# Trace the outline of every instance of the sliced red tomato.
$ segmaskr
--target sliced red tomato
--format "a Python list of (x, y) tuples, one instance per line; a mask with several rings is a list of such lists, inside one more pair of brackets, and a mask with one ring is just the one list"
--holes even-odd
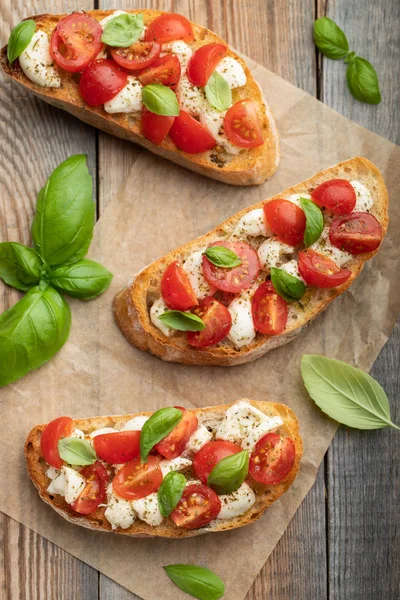
[(178, 261), (174, 261), (165, 270), (161, 280), (161, 290), (162, 296), (166, 304), (170, 309), (175, 310), (185, 311), (189, 310), (198, 304), (196, 296), (185, 271)]
[(169, 42), (181, 39), (189, 43), (194, 42), (194, 36), (191, 24), (184, 16), (172, 13), (165, 13), (154, 19), (148, 27), (145, 34), (145, 40), (148, 42), (154, 42), (162, 43)]
[(183, 416), (181, 420), (170, 433), (157, 444), (155, 448), (161, 455), (170, 460), (179, 457), (184, 451), (187, 443), (192, 434), (195, 432), (198, 427), (198, 420), (196, 416), (193, 412), (177, 406), (177, 408), (183, 412)]
[(325, 208), (334, 213), (340, 215), (348, 214), (352, 212), (356, 203), (356, 193), (349, 181), (341, 179), (332, 179), (320, 184), (311, 194), (312, 199), (316, 204), (322, 208)]
[(129, 47), (125, 48), (111, 48), (111, 54), (114, 60), (122, 67), (128, 70), (139, 70), (150, 66), (160, 54), (161, 50), (161, 45), (157, 43), (143, 42), (138, 41)]
[(224, 119), (224, 131), (229, 140), (236, 146), (244, 148), (254, 148), (260, 146), (264, 143), (261, 126), (259, 120), (255, 103), (250, 99), (244, 99), (234, 104), (227, 112)]
[(203, 272), (205, 277), (210, 284), (219, 290), (236, 294), (249, 288), (259, 274), (261, 268), (257, 252), (248, 244), (244, 242), (231, 242), (219, 241), (213, 243), (208, 246), (223, 246), (233, 251), (242, 262), (239, 266), (231, 268), (218, 267), (209, 261), (207, 257), (203, 255)]
[(63, 18), (58, 24), (51, 36), (50, 49), (51, 55), (55, 62), (63, 69), (70, 72), (78, 72), (82, 70), (97, 56), (104, 46), (101, 40), (102, 34), (102, 28), (98, 22), (92, 17), (83, 13), (74, 13)]
[(295, 246), (303, 242), (304, 235), (306, 224), (306, 219), (304, 211), (292, 202), (284, 199), (277, 199), (264, 204), (264, 211), (267, 222), (273, 231), (281, 241), (290, 245)]
[(252, 477), (261, 484), (268, 485), (278, 484), (286, 478), (293, 466), (295, 458), (295, 444), (290, 438), (286, 438), (276, 433), (269, 433), (259, 440), (250, 458), (249, 471)]
[(99, 505), (104, 503), (106, 499), (106, 491), (109, 481), (109, 477), (106, 469), (100, 461), (96, 461), (94, 464), (86, 467), (81, 471), (81, 475), (85, 477), (86, 481), (86, 486), (78, 497), (71, 506), (74, 511), (80, 514), (91, 514), (97, 509)]
[(102, 59), (90, 63), (84, 70), (81, 76), (79, 84), (79, 90), (82, 97), (89, 106), (99, 106), (109, 101), (117, 95), (127, 84), (127, 73), (120, 68), (113, 60), (107, 59)]
[(59, 469), (64, 463), (59, 454), (58, 449), (58, 443), (60, 439), (71, 436), (73, 428), (73, 420), (69, 417), (59, 417), (48, 424), (43, 431), (41, 437), (41, 451), (44, 458), (47, 463), (52, 466)]
[(382, 228), (376, 218), (368, 213), (362, 212), (355, 212), (347, 216), (341, 217), (336, 217), (331, 224), (329, 235), (331, 243), (336, 247), (346, 251), (354, 255), (374, 251), (379, 247), (383, 237)]
[(159, 57), (154, 60), (151, 65), (139, 73), (137, 77), (143, 86), (156, 83), (175, 88), (180, 79), (181, 73), (181, 66), (178, 57), (173, 54), (166, 54), (165, 56)]
[(228, 309), (223, 304), (219, 302), (211, 296), (200, 301), (199, 305), (193, 312), (202, 319), (206, 326), (203, 330), (196, 332), (187, 332), (187, 338), (188, 342), (191, 346), (198, 347), (209, 347), (218, 343), (224, 339), (229, 332), (232, 324), (232, 319)]
[(118, 464), (125, 463), (139, 456), (140, 452), (140, 431), (131, 430), (102, 434), (94, 437), (93, 441), (93, 445), (97, 455), (101, 459), (111, 464)]
[(124, 466), (115, 476), (112, 483), (115, 493), (126, 500), (138, 500), (158, 490), (161, 484), (163, 477), (159, 464), (159, 459), (154, 456), (150, 455), (147, 463), (141, 463), (140, 458), (135, 459)]
[(178, 148), (190, 154), (198, 154), (210, 150), (216, 146), (216, 142), (205, 126), (204, 126), (187, 112), (181, 109), (179, 116), (177, 116), (169, 133), (170, 137)]
[(313, 285), (320, 288), (331, 288), (341, 286), (351, 275), (351, 270), (347, 268), (340, 268), (333, 260), (326, 256), (311, 249), (299, 252), (299, 270), (302, 277), (309, 285)]
[(241, 452), (242, 448), (229, 441), (217, 440), (208, 443), (204, 446), (195, 454), (193, 462), (193, 469), (196, 476), (202, 483), (206, 484), (209, 476), (214, 467), (223, 459), (231, 455)]
[(171, 514), (171, 517), (177, 526), (190, 530), (199, 528), (209, 523), (216, 518), (221, 509), (221, 501), (215, 492), (210, 488), (205, 485), (199, 484), (193, 484), (187, 486), (184, 490), (182, 497), (175, 509)]
[(142, 107), (141, 120), (142, 134), (153, 143), (160, 145), (168, 134), (176, 117), (168, 116), (158, 115), (149, 111), (146, 107)]
[(287, 303), (275, 290), (270, 280), (268, 280), (259, 286), (254, 295), (252, 301), (252, 316), (255, 329), (261, 333), (268, 335), (277, 335), (283, 332), (287, 324), (288, 312)]
[(227, 49), (225, 45), (221, 44), (211, 43), (212, 44), (207, 44), (197, 49), (192, 56), (187, 67), (187, 77), (192, 84), (198, 86), (205, 86), (207, 83), (209, 78), (214, 71), (216, 66), (225, 55)]

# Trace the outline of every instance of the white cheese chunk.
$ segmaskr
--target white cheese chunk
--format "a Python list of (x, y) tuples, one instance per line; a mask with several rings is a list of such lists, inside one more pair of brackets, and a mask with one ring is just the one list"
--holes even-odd
[(135, 520), (135, 514), (132, 505), (132, 503), (116, 495), (113, 491), (112, 484), (110, 484), (107, 489), (107, 496), (108, 498), (107, 507), (104, 514), (106, 518), (112, 526), (113, 530), (117, 528), (126, 529), (132, 525)]
[(263, 242), (258, 249), (258, 255), (262, 269), (268, 271), (273, 267), (277, 268), (281, 268), (284, 263), (288, 261), (288, 257), (292, 256), (294, 252), (294, 248), (291, 246), (286, 244), (275, 237), (271, 237)]
[(92, 439), (97, 436), (109, 433), (114, 433), (118, 431), (117, 429), (109, 427), (105, 427), (94, 431), (89, 434), (90, 439)]
[(56, 478), (60, 474), (60, 470), (52, 466), (49, 466), (45, 473), (48, 478), (52, 480)]
[(352, 254), (335, 247), (331, 243), (329, 237), (329, 226), (325, 226), (323, 230), (319, 239), (315, 243), (310, 246), (310, 248), (322, 254), (327, 256), (335, 262), (338, 266), (342, 266), (346, 264), (352, 258)]
[(193, 116), (199, 116), (206, 104), (204, 92), (202, 89), (192, 84), (189, 80), (186, 75), (183, 75), (177, 85), (176, 92), (180, 105), (181, 109), (189, 113)]
[(122, 430), (132, 430), (141, 431), (145, 422), (150, 418), (146, 416), (136, 416), (138, 417), (134, 417), (128, 421), (123, 425)]
[(121, 113), (133, 113), (141, 111), (142, 105), (142, 85), (136, 77), (132, 76), (128, 76), (126, 86), (112, 99), (104, 104), (105, 111), (110, 114)]
[(169, 472), (174, 471), (180, 471), (186, 469), (192, 465), (192, 461), (186, 458), (180, 456), (171, 460), (165, 459), (161, 460), (159, 464), (163, 477), (165, 477)]
[(225, 151), (231, 154), (238, 154), (241, 150), (241, 148), (232, 144), (225, 135), (223, 130), (224, 118), (227, 112), (228, 111), (218, 111), (207, 103), (206, 102), (200, 113), (200, 121), (208, 130), (219, 146), (223, 147)]
[(165, 336), (169, 337), (174, 334), (174, 330), (170, 328), (161, 321), (158, 317), (165, 312), (169, 310), (164, 301), (162, 297), (154, 302), (150, 310), (150, 319), (154, 326), (158, 328)]
[(299, 279), (304, 283), (306, 283), (305, 282), (300, 273), (299, 268), (299, 264), (297, 259), (293, 259), (288, 262), (283, 264), (282, 264), (280, 268), (288, 273), (293, 276)]
[(148, 524), (152, 526), (156, 526), (160, 525), (163, 520), (163, 518), (159, 509), (158, 498), (158, 494), (159, 493), (155, 492), (141, 499), (132, 502), (133, 508), (139, 518)]
[(254, 504), (256, 500), (255, 494), (251, 487), (245, 482), (234, 492), (226, 495), (220, 495), (219, 498), (221, 502), (221, 509), (216, 519), (229, 519), (240, 516), (249, 510)]
[[(47, 492), (52, 495), (57, 494), (63, 496), (65, 495), (65, 490), (66, 484), (65, 480), (64, 473), (62, 473), (58, 470), (54, 473), (49, 474), (49, 468), (46, 473), (52, 480), (47, 488)], [(55, 477), (51, 477), (52, 474)]]
[(200, 424), (196, 431), (192, 435), (186, 445), (185, 451), (184, 455), (191, 456), (199, 451), (199, 450), (213, 439), (213, 435), (204, 425)]
[(176, 55), (181, 65), (181, 74), (183, 75), (186, 71), (187, 65), (193, 53), (191, 47), (182, 40), (178, 40), (176, 41), (170, 42), (162, 44), (162, 56), (166, 53), (171, 53)]
[(298, 194), (293, 194), (284, 199), (286, 199), (295, 204), (299, 207), (301, 208), (300, 198), (301, 199), (302, 198), (311, 199), (311, 195), (307, 193), (296, 193)]
[(273, 233), (266, 221), (264, 211), (261, 207), (260, 209), (255, 209), (246, 213), (239, 221), (230, 237), (239, 239), (247, 236), (254, 237), (261, 236), (268, 237), (273, 235)]
[(86, 480), (81, 474), (71, 467), (63, 466), (60, 471), (59, 475), (51, 482), (47, 489), (48, 493), (53, 494), (58, 494), (64, 496), (67, 503), (72, 504), (79, 496), (83, 490), (86, 484)]
[(50, 54), (50, 44), (48, 35), (43, 30), (37, 30), (34, 34), (29, 44), (19, 57), (19, 63), (25, 75), (33, 82), (40, 86), (45, 87), (57, 88), (61, 86), (61, 80), (59, 76), (58, 70)]
[(369, 190), (366, 186), (357, 180), (354, 180), (349, 183), (353, 186), (356, 194), (356, 204), (354, 210), (355, 211), (365, 212), (370, 210), (374, 204), (371, 192)]
[(222, 59), (216, 66), (215, 71), (219, 73), (228, 83), (231, 89), (243, 86), (247, 83), (247, 78), (244, 70), (241, 64), (233, 57), (227, 56)]
[(77, 428), (75, 428), (71, 434), (70, 438), (71, 437), (77, 438), (81, 439), (84, 439), (85, 435), (84, 432)]
[(192, 253), (184, 262), (183, 267), (187, 275), (196, 296), (196, 298), (201, 299), (214, 294), (216, 290), (208, 283), (204, 276), (202, 267), (203, 261), (203, 254), (205, 248), (203, 250)]
[(236, 348), (240, 348), (251, 343), (256, 336), (256, 332), (253, 321), (252, 314), (252, 305), (251, 301), (254, 290), (251, 288), (238, 296), (229, 304), (228, 309), (231, 315), (232, 321), (232, 325), (227, 337), (234, 344)]
[(224, 418), (220, 424), (216, 433), (216, 439), (220, 439), (230, 441), (241, 445), (242, 448), (252, 451), (257, 442), (268, 432), (274, 430), (283, 424), (282, 419), (278, 416), (270, 417), (266, 415), (258, 409), (245, 401), (239, 401), (229, 408), (226, 412)]

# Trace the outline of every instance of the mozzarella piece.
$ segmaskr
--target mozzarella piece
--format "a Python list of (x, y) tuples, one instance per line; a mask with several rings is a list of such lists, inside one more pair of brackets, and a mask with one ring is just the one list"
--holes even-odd
[(224, 133), (223, 127), (225, 114), (226, 115), (227, 111), (218, 111), (211, 107), (208, 103), (204, 102), (204, 106), (200, 113), (200, 121), (208, 130), (211, 135), (216, 141), (218, 145), (223, 147), (225, 151), (231, 154), (238, 154), (241, 150), (241, 148), (234, 145), (230, 142)]
[(52, 480), (56, 478), (60, 474), (60, 470), (52, 466), (49, 466), (45, 473), (48, 478)]
[(77, 428), (75, 428), (72, 433), (70, 437), (82, 439), (84, 439), (85, 435), (84, 432)]
[(245, 401), (239, 401), (232, 406), (226, 411), (225, 415), (216, 432), (216, 439), (220, 439), (229, 441), (240, 444), (243, 448), (252, 451), (257, 442), (268, 432), (274, 430), (283, 424), (282, 419), (278, 416), (270, 417), (266, 415), (258, 409)]
[(187, 258), (183, 265), (183, 268), (187, 274), (192, 287), (197, 298), (201, 299), (214, 294), (216, 290), (208, 283), (204, 276), (202, 267), (203, 261), (203, 253), (205, 249), (193, 253)]
[(141, 431), (145, 422), (150, 418), (146, 416), (138, 416), (133, 418), (128, 421), (123, 425), (122, 430), (134, 430)]
[(159, 509), (158, 498), (158, 494), (159, 493), (155, 492), (141, 499), (132, 502), (133, 508), (137, 514), (139, 518), (148, 524), (152, 526), (156, 526), (160, 525), (163, 520), (163, 518)]
[(33, 82), (40, 86), (44, 87), (57, 88), (61, 86), (61, 80), (58, 73), (58, 70), (50, 54), (50, 44), (48, 35), (43, 30), (37, 30), (34, 34), (29, 44), (19, 57), (19, 63), (25, 75)]
[(112, 526), (113, 530), (117, 528), (126, 529), (130, 527), (135, 520), (135, 514), (132, 505), (132, 503), (116, 495), (113, 491), (112, 484), (110, 484), (107, 489), (108, 503), (104, 514), (106, 518)]
[(213, 439), (213, 435), (202, 423), (192, 435), (186, 445), (185, 451), (184, 455), (192, 455), (199, 451), (200, 449)]
[(232, 300), (228, 308), (232, 318), (232, 325), (227, 337), (234, 344), (237, 349), (250, 344), (256, 336), (256, 331), (254, 325), (252, 315), (251, 302), (252, 292), (255, 291), (251, 288)]
[[(65, 488), (66, 484), (64, 474), (59, 471), (55, 469), (56, 473), (51, 472), (51, 476), (49, 473), (49, 468), (46, 473), (52, 480), (47, 488), (47, 492), (52, 495), (57, 494), (63, 496), (65, 495)], [(55, 477), (51, 477), (52, 474)]]
[(182, 109), (188, 112), (193, 116), (199, 116), (206, 104), (204, 92), (202, 89), (192, 84), (189, 80), (186, 75), (183, 75), (177, 85), (176, 90), (176, 94), (179, 100), (181, 109)]
[(323, 230), (319, 239), (315, 243), (310, 246), (310, 248), (322, 254), (327, 256), (333, 260), (338, 266), (342, 266), (352, 259), (352, 254), (335, 247), (330, 243), (329, 234), (329, 226), (325, 226)]
[(53, 479), (47, 489), (48, 493), (53, 494), (58, 494), (64, 496), (67, 503), (72, 504), (79, 496), (86, 484), (85, 478), (78, 472), (71, 467), (63, 466), (60, 471), (59, 475)]
[(105, 427), (94, 431), (89, 434), (89, 438), (92, 439), (97, 436), (109, 433), (114, 433), (118, 431), (117, 429), (109, 427)]
[(161, 460), (159, 464), (163, 477), (165, 477), (169, 472), (174, 471), (180, 471), (186, 469), (192, 465), (192, 461), (186, 458), (180, 456), (171, 460), (165, 459)]
[(277, 237), (272, 237), (263, 242), (258, 249), (258, 255), (262, 269), (269, 271), (272, 267), (279, 268), (283, 268), (283, 262), (287, 261), (287, 257), (293, 255), (294, 251), (293, 247), (282, 242)]
[(354, 211), (358, 211), (365, 212), (370, 210), (374, 204), (371, 192), (369, 190), (366, 186), (357, 180), (354, 180), (349, 183), (353, 186), (356, 194), (356, 203)]
[(162, 52), (161, 56), (165, 55), (165, 53), (172, 53), (176, 55), (181, 65), (181, 74), (183, 75), (186, 71), (187, 65), (193, 53), (191, 47), (183, 41), (178, 40), (176, 41), (170, 42), (162, 44)]
[(221, 509), (217, 516), (217, 519), (230, 519), (241, 515), (248, 511), (254, 504), (256, 500), (255, 494), (251, 487), (245, 482), (234, 492), (227, 495), (220, 495), (219, 498), (221, 502)]
[(227, 56), (222, 59), (216, 66), (215, 71), (219, 73), (228, 83), (231, 89), (243, 86), (247, 83), (247, 78), (244, 70), (241, 64), (233, 57)]
[(293, 194), (288, 197), (289, 198), (284, 198), (295, 204), (299, 207), (301, 208), (300, 199), (302, 198), (311, 199), (311, 195), (307, 193), (299, 193), (297, 194)]
[(158, 328), (165, 336), (169, 337), (174, 334), (174, 330), (170, 328), (161, 321), (158, 317), (165, 312), (169, 310), (161, 296), (157, 301), (154, 302), (150, 310), (150, 319), (154, 326)]
[(110, 114), (123, 113), (133, 113), (141, 111), (142, 105), (142, 86), (137, 78), (133, 76), (127, 76), (127, 85), (111, 100), (105, 103), (104, 106), (105, 111)]
[(230, 237), (239, 239), (248, 236), (255, 237), (260, 236), (269, 237), (273, 235), (273, 233), (266, 221), (264, 211), (261, 207), (260, 209), (255, 209), (245, 214), (239, 221)]
[(299, 279), (304, 283), (306, 283), (305, 282), (300, 273), (298, 260), (294, 259), (284, 264), (282, 264), (280, 268), (288, 273), (293, 276)]

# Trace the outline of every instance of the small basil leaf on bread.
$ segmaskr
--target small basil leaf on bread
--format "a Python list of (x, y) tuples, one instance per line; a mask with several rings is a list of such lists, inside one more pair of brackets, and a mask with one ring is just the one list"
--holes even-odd
[(116, 15), (106, 23), (101, 39), (102, 42), (113, 47), (128, 47), (135, 43), (138, 40), (142, 33), (144, 28), (143, 14), (133, 14), (123, 13), (125, 14)]
[(143, 103), (148, 110), (154, 114), (166, 116), (178, 116), (180, 111), (178, 100), (174, 91), (168, 87), (161, 84), (150, 84), (142, 88), (142, 97)]
[(70, 437), (66, 438), (63, 438), (58, 441), (58, 451), (62, 460), (71, 465), (83, 466), (93, 464), (97, 458), (96, 453), (89, 441), (74, 437)]
[(27, 47), (31, 41), (36, 29), (36, 24), (34, 20), (30, 19), (21, 22), (12, 29), (8, 42), (7, 49), (7, 57), (10, 64), (12, 64), (16, 58), (18, 58)]
[(303, 281), (287, 272), (283, 269), (272, 267), (271, 270), (271, 282), (276, 292), (285, 300), (291, 302), (300, 300), (306, 291), (306, 287)]
[(182, 474), (175, 471), (170, 471), (164, 478), (158, 491), (158, 500), (160, 512), (165, 519), (170, 515), (177, 505), (181, 498), (186, 485), (186, 478)]
[(214, 71), (208, 80), (205, 89), (206, 98), (212, 107), (219, 111), (227, 110), (232, 104), (232, 95), (230, 87), (226, 79), (216, 71)]
[(207, 485), (213, 489), (219, 494), (229, 494), (237, 490), (242, 484), (247, 477), (249, 466), (249, 453), (245, 450), (226, 457), (216, 464), (208, 477)]
[(182, 419), (183, 414), (181, 410), (173, 407), (167, 407), (157, 411), (144, 423), (140, 437), (140, 452), (141, 462), (145, 463), (152, 448), (172, 431), (174, 428)]
[(158, 317), (164, 324), (173, 329), (181, 331), (190, 331), (194, 332), (199, 331), (205, 329), (205, 325), (201, 318), (194, 314), (189, 312), (184, 312), (176, 310), (171, 310), (163, 313)]
[(241, 265), (241, 261), (242, 262), (236, 253), (227, 247), (214, 245), (216, 246), (211, 246), (203, 253), (208, 259), (211, 263), (218, 267), (227, 268), (232, 268)]
[(301, 206), (306, 216), (306, 226), (304, 234), (304, 244), (307, 248), (318, 240), (323, 230), (324, 222), (323, 214), (319, 206), (309, 199), (300, 197), (300, 202)]

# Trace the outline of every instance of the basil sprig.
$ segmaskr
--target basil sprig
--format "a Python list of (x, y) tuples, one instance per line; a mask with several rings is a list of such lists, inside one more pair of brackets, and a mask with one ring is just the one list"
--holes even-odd
[(143, 103), (149, 111), (157, 115), (170, 116), (178, 116), (180, 111), (178, 100), (174, 91), (168, 87), (161, 84), (150, 84), (142, 88), (142, 97)]
[(226, 457), (218, 463), (215, 466), (208, 477), (207, 485), (213, 489), (219, 494), (229, 494), (237, 490), (243, 483), (248, 473), (249, 463), (249, 456), (248, 451), (244, 450), (240, 452)]
[(344, 362), (316, 355), (303, 355), (301, 362), (301, 371), (304, 384), (311, 397), (320, 409), (335, 420), (350, 427), (366, 430), (379, 429), (390, 426), (400, 431), (400, 428), (391, 421), (389, 403), (385, 392), (378, 382), (365, 372)]
[(12, 29), (7, 47), (7, 56), (10, 66), (16, 58), (18, 58), (27, 47), (31, 41), (36, 29), (36, 24), (34, 20), (30, 19), (21, 22)]
[(212, 571), (206, 568), (188, 564), (174, 564), (163, 567), (166, 573), (176, 586), (184, 592), (199, 600), (218, 600), (223, 597), (225, 591), (225, 587), (221, 578)]
[(144, 26), (143, 15), (141, 14), (131, 14), (126, 13), (117, 15), (107, 22), (104, 29), (101, 40), (104, 43), (113, 47), (129, 47), (138, 40), (143, 31)]
[(71, 322), (70, 308), (59, 291), (74, 297), (85, 299), (94, 298), (108, 287), (112, 278), (112, 274), (98, 263), (84, 259), (93, 235), (95, 207), (92, 198), (92, 181), (87, 169), (85, 155), (75, 155), (63, 162), (50, 176), (45, 186), (39, 193), (36, 213), (32, 228), (35, 249), (13, 242), (0, 242), (0, 277), (7, 284), (23, 291), (28, 291), (27, 295), (0, 316), (0, 387), (15, 381), (52, 358), (68, 339)]
[(320, 208), (312, 200), (304, 198), (300, 198), (301, 207), (305, 213), (306, 217), (306, 227), (304, 235), (304, 243), (307, 248), (318, 240), (323, 230), (324, 222), (323, 214)]
[(177, 505), (181, 498), (186, 484), (186, 478), (182, 474), (175, 471), (170, 471), (164, 478), (158, 491), (158, 500), (160, 512), (164, 518), (167, 518), (172, 512)]
[(205, 93), (208, 101), (212, 107), (219, 111), (227, 110), (232, 104), (232, 95), (230, 87), (226, 79), (215, 70), (210, 77), (205, 87)]
[(143, 463), (147, 462), (148, 455), (153, 447), (171, 432), (174, 428), (181, 420), (183, 415), (182, 411), (173, 407), (167, 407), (157, 411), (144, 423), (140, 437), (140, 452), (141, 462)]
[(210, 246), (204, 253), (210, 262), (218, 267), (227, 268), (232, 268), (241, 265), (242, 262), (239, 258), (237, 254), (230, 249), (224, 246)]
[(192, 313), (188, 312), (184, 312), (176, 310), (171, 310), (163, 313), (158, 317), (164, 324), (173, 329), (181, 331), (190, 331), (194, 332), (199, 331), (205, 329), (205, 325), (202, 319), (196, 315)]
[(373, 104), (379, 104), (381, 100), (378, 77), (376, 71), (369, 61), (356, 55), (355, 51), (350, 51), (348, 41), (344, 33), (335, 22), (327, 17), (323, 17), (316, 20), (314, 24), (314, 41), (320, 51), (328, 58), (335, 60), (344, 59), (344, 63), (348, 64), (346, 75), (347, 84), (350, 91), (354, 98), (362, 102)]
[(276, 292), (285, 300), (291, 302), (300, 300), (306, 290), (306, 286), (301, 280), (282, 269), (273, 267), (271, 269), (271, 282)]
[(58, 441), (58, 451), (61, 458), (63, 460), (68, 464), (81, 466), (93, 464), (97, 459), (96, 453), (89, 441), (79, 438), (69, 437), (67, 438), (63, 438)]

